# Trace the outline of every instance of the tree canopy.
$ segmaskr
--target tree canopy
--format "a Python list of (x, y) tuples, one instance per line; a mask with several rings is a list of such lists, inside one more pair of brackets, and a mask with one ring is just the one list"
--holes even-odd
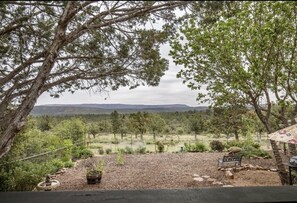
[[(180, 30), (171, 41), (172, 49), (170, 53), (175, 63), (185, 67), (179, 72), (178, 77), (183, 78), (188, 87), (194, 90), (199, 90), (203, 87), (206, 87), (207, 92), (199, 91), (197, 99), (202, 102), (209, 101), (215, 106), (229, 106), (233, 104), (252, 106), (268, 133), (272, 133), (272, 117), (288, 127), (290, 119), (294, 124), (297, 111), (297, 88), (296, 84), (297, 66), (296, 50), (297, 46), (297, 3), (284, 1), (272, 2), (262, 2), (244, 1), (223, 3), (213, 12), (203, 11), (199, 17), (195, 17), (185, 21)], [(283, 184), (287, 182), (287, 176), (275, 141), (270, 140), (278, 167), (281, 180)]]
[[(297, 2), (231, 2), (227, 4), (221, 4), (221, 8), (212, 13), (206, 12), (199, 17), (185, 21), (179, 32), (171, 41), (172, 49), (170, 53), (176, 64), (183, 65), (184, 69), (179, 72), (178, 77), (183, 78), (188, 87), (194, 90), (199, 90), (205, 86), (207, 91), (199, 91), (197, 99), (202, 102), (210, 102), (215, 106), (223, 106), (235, 104), (242, 105), (249, 105), (254, 107), (258, 116), (266, 127), (267, 131), (271, 133), (270, 117), (273, 116), (285, 124), (296, 116), (297, 105), (296, 88), (297, 60), (296, 56), (297, 28)], [(280, 111), (273, 111), (273, 105), (277, 105)]]
[[(44, 92), (49, 92), (54, 98), (66, 91), (74, 92), (79, 89), (87, 89), (100, 92), (108, 89), (115, 90), (122, 86), (134, 88), (140, 85), (158, 85), (160, 78), (168, 67), (168, 62), (160, 56), (159, 48), (160, 44), (164, 43), (172, 30), (168, 23), (174, 20), (174, 9), (178, 7), (183, 8), (190, 2), (178, 1), (145, 1), (141, 2), (127, 1), (52, 1), (48, 2), (36, 1), (1, 1), (0, 6), (0, 59), (1, 63), (0, 80), (0, 158), (9, 151), (17, 133), (25, 123), (26, 118), (32, 109), (38, 97)], [(150, 25), (162, 18), (165, 22), (163, 30), (158, 30)]]

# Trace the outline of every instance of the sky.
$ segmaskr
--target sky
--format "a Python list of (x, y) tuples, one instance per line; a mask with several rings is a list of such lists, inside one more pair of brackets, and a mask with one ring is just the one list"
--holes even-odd
[[(43, 93), (37, 101), (36, 105), (53, 104), (81, 104), (85, 103), (102, 104), (146, 104), (151, 105), (174, 104), (185, 104), (191, 106), (204, 106), (209, 104), (199, 104), (196, 100), (198, 92), (189, 89), (186, 85), (182, 83), (182, 79), (176, 78), (176, 74), (184, 67), (180, 66), (176, 66), (173, 61), (169, 54), (170, 47), (168, 43), (160, 46), (161, 56), (165, 58), (169, 61), (169, 68), (161, 79), (159, 85), (155, 87), (147, 86), (140, 86), (135, 89), (131, 90), (127, 87), (121, 87), (115, 91), (111, 91), (107, 93), (99, 93), (95, 94), (91, 92), (87, 91), (78, 91), (73, 94), (69, 93), (64, 93), (58, 98), (53, 98), (49, 96), (49, 93)], [(161, 29), (163, 24), (161, 20), (152, 26), (157, 29)], [(177, 10), (176, 13), (178, 16), (182, 15), (182, 11)]]
[(112, 91), (105, 93), (95, 93), (87, 91), (78, 91), (73, 94), (69, 93), (64, 93), (58, 98), (53, 98), (49, 96), (49, 93), (43, 93), (37, 101), (36, 105), (53, 104), (80, 104), (84, 103), (109, 104), (147, 104), (151, 105), (172, 104), (185, 104), (191, 106), (202, 106), (196, 100), (197, 95), (197, 91), (190, 90), (186, 85), (182, 83), (182, 79), (176, 77), (177, 72), (181, 70), (182, 66), (176, 66), (173, 61), (171, 57), (168, 55), (170, 47), (167, 43), (161, 47), (161, 53), (163, 57), (169, 60), (169, 69), (165, 73), (165, 75), (161, 78), (159, 86), (154, 87), (148, 86), (140, 86), (135, 89), (131, 90), (128, 88), (121, 87), (116, 91)]

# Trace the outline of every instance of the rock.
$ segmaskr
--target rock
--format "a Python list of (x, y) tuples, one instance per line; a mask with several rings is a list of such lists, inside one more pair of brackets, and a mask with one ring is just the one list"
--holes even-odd
[(218, 170), (221, 170), (221, 167), (218, 167)]
[(207, 179), (211, 178), (209, 177), (211, 176), (205, 175), (203, 176), (202, 177), (202, 178)]
[(217, 180), (213, 178), (208, 178), (207, 181), (210, 182), (215, 182)]
[(228, 171), (226, 171), (225, 174), (226, 177), (230, 179), (234, 179), (234, 176), (232, 172)]
[(194, 181), (196, 181), (200, 182), (204, 181), (204, 179), (200, 177), (196, 177), (195, 179), (194, 177)]
[(193, 174), (193, 177), (199, 177), (201, 176), (197, 174)]
[(211, 184), (215, 185), (223, 185), (223, 183), (221, 182), (216, 181)]
[(225, 168), (221, 168), (220, 171), (225, 171)]
[(256, 167), (251, 164), (249, 166), (250, 171), (251, 170), (256, 170)]
[(228, 171), (232, 170), (232, 168), (227, 168), (224, 170)]
[(232, 185), (224, 185), (221, 187), (235, 187)]
[(278, 170), (274, 168), (271, 168), (270, 171), (275, 172), (279, 171)]

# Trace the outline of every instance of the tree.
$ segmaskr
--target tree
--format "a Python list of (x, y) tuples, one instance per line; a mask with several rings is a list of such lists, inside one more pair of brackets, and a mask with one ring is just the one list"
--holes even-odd
[(194, 132), (195, 136), (195, 140), (197, 140), (197, 135), (201, 133), (204, 129), (204, 121), (203, 116), (199, 113), (194, 113), (193, 115), (189, 117), (189, 127), (192, 132)]
[(162, 132), (166, 124), (166, 123), (162, 117), (158, 114), (152, 113), (154, 114), (149, 114), (148, 123), (148, 127), (153, 134), (153, 138), (155, 141), (157, 134)]
[(51, 118), (47, 115), (43, 116), (39, 117), (41, 118), (37, 118), (37, 125), (38, 129), (40, 129), (42, 131), (48, 131), (52, 128), (51, 123)]
[(88, 125), (88, 130), (87, 128), (89, 135), (90, 133), (93, 137), (94, 139), (96, 137), (96, 133), (97, 135), (100, 131), (99, 126), (95, 123), (90, 123), (92, 124)]
[[(8, 152), (17, 134), (24, 125), (29, 114), (40, 95), (45, 92), (49, 92), (54, 98), (66, 91), (73, 92), (80, 89), (89, 89), (94, 91), (115, 90), (122, 86), (128, 86), (132, 88), (145, 84), (153, 86), (158, 85), (160, 78), (168, 67), (168, 62), (160, 56), (159, 45), (165, 42), (173, 27), (168, 24), (174, 21), (174, 8), (182, 8), (190, 2), (178, 1), (153, 1), (149, 2), (117, 1), (55, 1), (51, 2), (33, 1), (7, 1), (0, 3), (0, 21), (1, 25), (0, 32), (0, 55), (1, 59), (0, 82), (0, 158)], [(160, 19), (165, 19), (164, 30), (160, 31), (149, 26)]]
[(243, 107), (237, 106), (230, 106), (221, 108), (217, 107), (213, 108), (213, 116), (211, 120), (211, 125), (213, 125), (216, 129), (217, 130), (215, 131), (222, 132), (227, 135), (228, 138), (231, 134), (234, 135), (236, 140), (239, 140), (239, 134), (244, 124), (242, 119), (243, 115), (247, 112), (247, 109)]
[(120, 120), (119, 115), (117, 111), (113, 111), (110, 116), (112, 127), (112, 131), (114, 135), (114, 138), (116, 138), (116, 134), (119, 132), (120, 126)]
[[(200, 19), (194, 18), (185, 22), (180, 31), (171, 41), (172, 55), (176, 64), (184, 65), (184, 69), (179, 72), (178, 77), (183, 78), (191, 89), (198, 90), (205, 85), (207, 93), (199, 92), (197, 99), (202, 102), (209, 101), (215, 106), (229, 105), (230, 101), (245, 105), (251, 105), (268, 132), (272, 133), (270, 118), (274, 117), (288, 127), (288, 119), (293, 121), (297, 112), (296, 81), (297, 71), (296, 67), (297, 61), (296, 53), (297, 43), (297, 2), (231, 2), (227, 4), (222, 4), (221, 8), (212, 13), (205, 12), (200, 15)], [(287, 182), (287, 175), (275, 142), (270, 140), (280, 173), (280, 177), (283, 184)], [(278, 106), (279, 111), (273, 111), (273, 105)], [(294, 107), (292, 113), (288, 114), (288, 108)], [(184, 39), (188, 41), (179, 42)]]
[(87, 130), (86, 125), (81, 119), (77, 118), (72, 118), (68, 120), (64, 120), (56, 126), (54, 130), (55, 132), (54, 134), (64, 139), (70, 139), (73, 143), (85, 141), (85, 138)]
[(121, 139), (123, 139), (124, 135), (125, 137), (128, 132), (129, 121), (128, 117), (125, 116), (127, 115), (122, 115), (120, 118), (120, 122), (119, 131), (121, 135)]
[(130, 124), (130, 128), (135, 132), (135, 136), (137, 139), (137, 135), (140, 134), (142, 141), (144, 133), (146, 132), (148, 123), (149, 115), (147, 112), (136, 112), (138, 113), (133, 113), (129, 115)]

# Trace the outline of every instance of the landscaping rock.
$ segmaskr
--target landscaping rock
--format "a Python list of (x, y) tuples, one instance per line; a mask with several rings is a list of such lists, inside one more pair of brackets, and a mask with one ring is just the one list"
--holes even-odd
[(207, 179), (211, 178), (209, 177), (211, 176), (205, 175), (203, 176), (202, 177), (202, 178)]
[(210, 182), (215, 182), (217, 180), (214, 178), (208, 178), (207, 181)]
[(224, 185), (221, 187), (235, 187), (232, 185)]
[(215, 185), (223, 185), (223, 183), (221, 182), (216, 181), (211, 184)]
[(226, 171), (225, 174), (226, 177), (230, 179), (234, 179), (234, 174), (232, 172), (228, 171)]
[(203, 182), (204, 180), (204, 179), (200, 177), (196, 177), (195, 179), (194, 177), (194, 181)]

